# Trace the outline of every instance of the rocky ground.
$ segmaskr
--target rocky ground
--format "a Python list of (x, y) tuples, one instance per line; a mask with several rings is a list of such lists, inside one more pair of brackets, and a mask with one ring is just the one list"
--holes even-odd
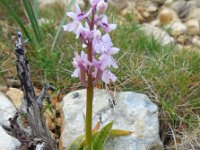
[[(111, 3), (120, 9), (121, 13), (123, 16), (128, 14), (132, 16), (137, 22), (139, 22), (146, 32), (148, 34), (153, 34), (154, 37), (159, 40), (164, 44), (174, 43), (178, 45), (179, 48), (186, 48), (193, 49), (200, 46), (200, 37), (199, 39), (200, 31), (200, 23), (199, 25), (200, 19), (199, 15), (200, 13), (200, 0), (151, 0), (147, 1), (143, 0), (139, 1), (135, 0), (129, 1), (116, 1), (112, 0)], [(125, 3), (122, 7), (121, 3)]]

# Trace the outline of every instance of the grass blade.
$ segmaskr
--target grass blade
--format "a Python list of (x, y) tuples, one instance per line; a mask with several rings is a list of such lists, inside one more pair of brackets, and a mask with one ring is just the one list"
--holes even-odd
[(27, 12), (29, 19), (35, 35), (38, 45), (40, 45), (42, 43), (42, 39), (40, 33), (39, 27), (36, 19), (32, 9), (31, 5), (28, 0), (23, 0), (23, 3)]
[(10, 6), (7, 0), (0, 0), (1, 3), (2, 1), (2, 3), (7, 9), (8, 11), (9, 9), (9, 13), (18, 24), (22, 30), (23, 32), (29, 40), (30, 41), (32, 41), (30, 34), (26, 28), (23, 23), (20, 19), (13, 7)]
[(34, 0), (33, 10), (34, 14), (36, 20), (38, 21), (39, 17), (39, 5), (38, 0)]
[(63, 17), (60, 24), (59, 25), (58, 29), (55, 36), (51, 49), (51, 51), (52, 53), (56, 45), (56, 43), (57, 41), (61, 31), (62, 31), (62, 27), (65, 23), (65, 19), (66, 15), (65, 12), (66, 14), (67, 10), (68, 12), (72, 5), (74, 5), (76, 2), (76, 0), (71, 0), (70, 4), (68, 5), (66, 9)]

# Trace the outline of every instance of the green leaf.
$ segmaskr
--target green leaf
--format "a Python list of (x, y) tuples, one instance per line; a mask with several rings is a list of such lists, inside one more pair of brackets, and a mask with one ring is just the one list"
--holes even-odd
[(85, 137), (86, 136), (82, 135), (80, 136), (74, 141), (72, 141), (74, 142), (70, 145), (69, 150), (82, 150), (85, 139)]
[(38, 21), (39, 17), (39, 5), (38, 0), (34, 0), (33, 11), (34, 11), (34, 15), (37, 21)]
[(113, 122), (110, 123), (105, 126), (99, 131), (94, 139), (93, 144), (93, 150), (103, 150), (104, 146), (106, 140), (109, 135), (112, 128)]
[(29, 1), (30, 0), (23, 0), (23, 3), (26, 11), (28, 15), (29, 20), (33, 29), (34, 33), (35, 36), (38, 44), (40, 45), (42, 43), (42, 39), (39, 28), (38, 23), (35, 17), (31, 4)]
[[(82, 135), (80, 136), (76, 139), (75, 139), (71, 145), (70, 144), (69, 150), (87, 150), (87, 148), (85, 144), (85, 135)], [(93, 131), (92, 134), (92, 139), (93, 141), (99, 132), (95, 131)]]
[(127, 130), (113, 129), (110, 131), (109, 137), (123, 136), (129, 135), (133, 133), (132, 132)]

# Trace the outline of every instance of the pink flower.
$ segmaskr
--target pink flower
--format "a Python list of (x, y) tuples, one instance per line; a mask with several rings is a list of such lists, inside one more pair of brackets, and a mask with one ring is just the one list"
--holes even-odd
[(96, 52), (97, 53), (101, 53), (105, 52), (109, 49), (110, 49), (113, 44), (109, 35), (107, 34), (103, 35), (101, 38), (99, 37), (94, 38), (93, 43), (93, 48)]
[(72, 12), (68, 12), (67, 15), (68, 16), (73, 19), (73, 21), (69, 23), (68, 24), (63, 26), (65, 32), (66, 31), (73, 32), (78, 36), (80, 35), (78, 34), (83, 27), (81, 23), (81, 21), (87, 17), (91, 14), (92, 9), (90, 9), (87, 13), (81, 12), (81, 10), (79, 6), (77, 4), (76, 6), (76, 13)]
[(115, 24), (110, 24), (108, 23), (108, 19), (106, 15), (104, 15), (102, 19), (99, 21), (98, 20), (98, 25), (102, 27), (106, 32), (111, 32), (112, 30), (116, 29), (117, 25)]
[(81, 51), (81, 55), (79, 55), (76, 51), (75, 54), (75, 59), (74, 57), (73, 61), (74, 59), (73, 64), (75, 68), (74, 72), (72, 73), (72, 77), (79, 77), (80, 80), (82, 84), (86, 86), (85, 75), (85, 71), (86, 73), (88, 68), (87, 67), (91, 65), (91, 61), (90, 63), (87, 58), (87, 54), (83, 51)]
[(105, 11), (107, 8), (108, 4), (105, 2), (103, 1), (105, 0), (101, 0), (97, 5), (96, 8), (97, 12), (101, 13), (105, 12)]
[(113, 73), (108, 70), (105, 70), (102, 75), (101, 79), (107, 84), (108, 84), (111, 79), (114, 83), (115, 82), (117, 78)]

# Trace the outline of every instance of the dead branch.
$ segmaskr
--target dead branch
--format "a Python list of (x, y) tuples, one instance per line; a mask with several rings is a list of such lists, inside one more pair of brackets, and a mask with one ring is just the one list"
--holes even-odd
[(48, 84), (45, 84), (41, 92), (38, 97), (36, 96), (31, 78), (31, 74), (28, 60), (26, 58), (24, 49), (24, 45), (25, 43), (22, 38), (22, 35), (19, 31), (17, 34), (18, 39), (15, 46), (16, 62), (16, 67), (19, 79), (24, 93), (24, 97), (26, 104), (27, 115), (31, 129), (31, 135), (27, 135), (23, 129), (21, 129), (17, 122), (18, 114), (18, 113), (12, 118), (9, 119), (10, 123), (10, 127), (5, 125), (3, 126), (9, 133), (20, 141), (23, 142), (27, 142), (29, 149), (33, 149), (33, 150), (39, 147), (43, 150), (57, 150), (56, 141), (51, 138), (49, 130), (46, 125), (44, 116), (43, 107), (43, 102), (47, 94), (47, 91), (53, 89), (53, 87)]

